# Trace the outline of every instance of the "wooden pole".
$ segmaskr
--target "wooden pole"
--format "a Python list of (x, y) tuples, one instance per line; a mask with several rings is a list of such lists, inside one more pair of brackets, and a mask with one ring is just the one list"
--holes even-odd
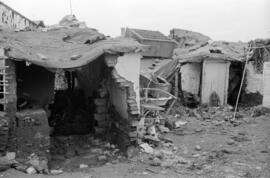
[(178, 88), (178, 84), (179, 74), (179, 69), (177, 69), (174, 74), (175, 83), (174, 81), (175, 89), (174, 93), (175, 97), (175, 98), (171, 104), (166, 112), (166, 114), (169, 114), (171, 110), (178, 98), (178, 93), (179, 95), (178, 90), (179, 92)]
[[(249, 54), (247, 54), (249, 53), (245, 54), (245, 58), (246, 58), (244, 69), (243, 71), (242, 78), (238, 94), (235, 107), (233, 118), (233, 122), (234, 121), (236, 116), (238, 105), (241, 92), (245, 76), (247, 64), (248, 62), (248, 58)], [(251, 46), (250, 44), (247, 52), (249, 52), (251, 48)]]

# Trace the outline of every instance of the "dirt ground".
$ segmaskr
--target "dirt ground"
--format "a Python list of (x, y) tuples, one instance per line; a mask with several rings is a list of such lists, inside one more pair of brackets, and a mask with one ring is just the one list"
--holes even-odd
[[(63, 160), (58, 163), (57, 160), (52, 166), (56, 169), (60, 168), (64, 170), (60, 175), (52, 175), (57, 178), (120, 178), (124, 177), (131, 178), (141, 177), (170, 178), (184, 177), (235, 178), (270, 178), (270, 115), (266, 114), (256, 117), (250, 116), (248, 112), (234, 122), (226, 121), (225, 117), (215, 116), (221, 118), (209, 119), (190, 117), (180, 118), (187, 123), (176, 129), (171, 130), (168, 134), (162, 134), (163, 139), (162, 144), (156, 147), (163, 151), (163, 155), (142, 153), (137, 153), (135, 157), (128, 159), (121, 154), (114, 151), (103, 142), (99, 143), (100, 147), (95, 149), (91, 145), (92, 152), (85, 152)], [(0, 173), (0, 177), (9, 178), (43, 178), (52, 177), (51, 175), (35, 174), (31, 175), (20, 172), (13, 169), (8, 170)], [(100, 153), (109, 152), (104, 159), (100, 159)], [(96, 160), (100, 161), (98, 165), (90, 164), (96, 162)], [(88, 166), (79, 168), (81, 163)], [(92, 151), (100, 149), (103, 151)], [(95, 155), (93, 152), (99, 153)], [(174, 161), (176, 157), (178, 161)]]

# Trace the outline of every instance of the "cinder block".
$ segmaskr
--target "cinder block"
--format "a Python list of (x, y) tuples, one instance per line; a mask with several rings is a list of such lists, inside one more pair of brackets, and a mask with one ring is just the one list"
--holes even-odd
[(107, 113), (108, 113), (108, 107), (106, 106), (97, 106), (96, 109), (96, 113), (100, 114)]
[(103, 106), (107, 104), (107, 99), (105, 98), (98, 98), (94, 100), (95, 105), (99, 106)]
[(94, 119), (98, 121), (106, 120), (110, 118), (109, 114), (94, 114)]

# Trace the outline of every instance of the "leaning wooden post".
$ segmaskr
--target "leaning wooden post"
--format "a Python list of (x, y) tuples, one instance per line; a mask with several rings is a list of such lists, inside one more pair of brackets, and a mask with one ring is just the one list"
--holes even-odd
[(175, 86), (175, 90), (174, 93), (175, 99), (174, 100), (169, 107), (166, 113), (167, 114), (169, 114), (171, 110), (178, 98), (179, 92), (178, 94), (179, 90), (178, 87), (179, 73), (179, 68), (178, 66), (174, 74), (175, 83), (174, 81)]
[(248, 59), (250, 48), (251, 50), (251, 46), (250, 44), (247, 52), (245, 55), (245, 61), (246, 59), (244, 69), (243, 71), (242, 78), (238, 94), (235, 107), (233, 118), (233, 122), (234, 121), (236, 116), (238, 105), (241, 92), (245, 76), (246, 70), (247, 65), (249, 58)]

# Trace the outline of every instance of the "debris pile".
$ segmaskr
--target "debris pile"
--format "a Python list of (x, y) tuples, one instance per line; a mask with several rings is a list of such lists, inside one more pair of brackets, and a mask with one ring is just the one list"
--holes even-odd
[(99, 165), (108, 164), (112, 164), (116, 163), (123, 158), (122, 153), (121, 155), (120, 149), (118, 149), (116, 145), (101, 139), (96, 138), (91, 135), (73, 135), (71, 136), (64, 136), (54, 137), (52, 142), (51, 155), (51, 160), (49, 163), (50, 169), (57, 170), (61, 170), (70, 171), (94, 166)]

